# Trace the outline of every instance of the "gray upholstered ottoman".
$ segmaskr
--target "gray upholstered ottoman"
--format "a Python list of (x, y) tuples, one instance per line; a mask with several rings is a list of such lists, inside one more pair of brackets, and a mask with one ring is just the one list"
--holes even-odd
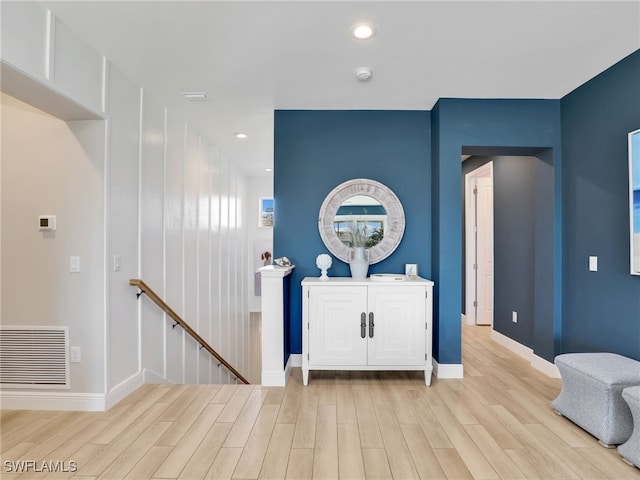
[(631, 436), (633, 425), (631, 411), (622, 397), (622, 390), (627, 387), (640, 385), (640, 362), (617, 354), (603, 353), (575, 353), (559, 355), (554, 359), (562, 378), (562, 388), (560, 394), (551, 404), (554, 410), (572, 421), (599, 439), (602, 444), (608, 447), (623, 443)]
[(634, 424), (633, 431), (629, 439), (623, 444), (618, 447), (618, 451), (623, 458), (629, 463), (639, 468), (640, 468), (640, 386), (625, 388), (622, 393), (623, 398), (629, 406), (632, 416)]

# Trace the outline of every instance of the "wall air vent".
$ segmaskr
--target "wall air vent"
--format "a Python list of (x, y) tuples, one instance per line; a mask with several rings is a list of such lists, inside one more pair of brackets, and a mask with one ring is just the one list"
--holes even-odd
[(69, 388), (69, 368), (68, 327), (12, 326), (0, 326), (0, 387), (36, 388), (49, 388), (54, 389)]

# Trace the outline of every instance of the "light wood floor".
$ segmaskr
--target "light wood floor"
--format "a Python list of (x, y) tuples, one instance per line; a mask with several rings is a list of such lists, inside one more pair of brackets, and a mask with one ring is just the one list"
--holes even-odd
[[(302, 387), (300, 369), (295, 369), (287, 388), (226, 385), (146, 385), (106, 413), (22, 411), (1, 411), (1, 478), (40, 479), (58, 478), (141, 479), (268, 478), (393, 479), (640, 479), (640, 470), (626, 465), (615, 451), (602, 448), (595, 439), (565, 419), (554, 414), (548, 403), (558, 394), (561, 383), (532, 369), (526, 362), (490, 340), (487, 327), (464, 327), (463, 349), (465, 373), (464, 380), (433, 380), (432, 387), (425, 387), (423, 377), (416, 373), (384, 373), (312, 372), (309, 387)], [(18, 460), (32, 460), (40, 471), (46, 462), (69, 470), (77, 464), (77, 472), (59, 473), (33, 472), (13, 474)]]

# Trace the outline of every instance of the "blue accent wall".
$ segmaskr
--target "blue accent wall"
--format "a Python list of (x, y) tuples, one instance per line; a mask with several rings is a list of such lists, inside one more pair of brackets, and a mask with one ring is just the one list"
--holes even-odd
[[(406, 224), (404, 236), (396, 251), (388, 258), (370, 267), (369, 273), (404, 273), (404, 263), (418, 263), (420, 276), (431, 278), (431, 208), (430, 113), (426, 111), (295, 111), (277, 110), (274, 119), (274, 196), (275, 202), (274, 257), (288, 256), (296, 266), (292, 274), (290, 304), (290, 353), (301, 353), (301, 280), (307, 276), (320, 276), (314, 261), (319, 253), (329, 253), (322, 242), (318, 229), (318, 216), (320, 207), (327, 194), (340, 183), (355, 178), (369, 178), (383, 183), (397, 195), (405, 210)], [(350, 276), (348, 265), (335, 258), (328, 272), (329, 276)]]
[[(391, 257), (371, 267), (371, 272), (402, 272), (405, 263), (418, 263), (421, 275), (434, 280), (434, 358), (441, 364), (461, 364), (462, 228), (462, 155), (535, 155), (538, 159), (532, 171), (534, 225), (527, 235), (533, 258), (532, 277), (527, 278), (532, 294), (525, 309), (533, 311), (519, 334), (504, 327), (505, 333), (530, 346), (537, 355), (552, 362), (556, 354), (568, 351), (607, 350), (640, 359), (640, 277), (629, 275), (629, 230), (627, 133), (640, 127), (640, 52), (636, 52), (560, 100), (506, 100), (440, 99), (431, 111), (276, 111), (274, 147), (276, 220), (274, 231), (274, 256), (289, 256), (297, 266), (292, 276), (289, 329), (291, 353), (301, 353), (301, 278), (320, 275), (314, 261), (317, 255), (326, 251), (317, 229), (317, 215), (325, 195), (341, 182), (355, 178), (370, 178), (385, 184), (397, 194), (406, 209), (407, 227), (401, 245)], [(348, 266), (335, 258), (330, 276), (349, 276)], [(588, 255), (599, 256), (599, 272), (587, 272)]]
[[(563, 292), (565, 301), (562, 335), (562, 350), (566, 352), (577, 351), (609, 351), (640, 359), (640, 277), (629, 275), (629, 194), (627, 133), (640, 127), (640, 50), (631, 55), (566, 96), (562, 100), (562, 121), (565, 252)], [(588, 272), (588, 258), (591, 254), (598, 256), (598, 272)]]
[(539, 157), (547, 167), (535, 171), (542, 181), (535, 188), (546, 192), (547, 198), (536, 204), (536, 214), (544, 218), (535, 225), (534, 268), (543, 273), (534, 275), (534, 308), (532, 349), (541, 357), (552, 360), (559, 347), (561, 316), (561, 266), (562, 254), (561, 179), (560, 102), (556, 100), (484, 100), (440, 99), (432, 111), (433, 239), (432, 262), (435, 285), (434, 332), (437, 338), (434, 342), (434, 357), (441, 363), (461, 363), (461, 310), (462, 194), (462, 171), (461, 154), (492, 154), (517, 155), (522, 151), (545, 151)]

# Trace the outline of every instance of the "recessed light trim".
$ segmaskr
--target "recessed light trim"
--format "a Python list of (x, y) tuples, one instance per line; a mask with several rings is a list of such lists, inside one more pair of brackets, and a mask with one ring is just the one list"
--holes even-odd
[(375, 36), (377, 30), (372, 25), (365, 23), (360, 23), (353, 26), (351, 30), (352, 34), (356, 39), (363, 40), (369, 39)]
[(274, 170), (271, 168), (265, 168), (265, 171), (267, 172), (271, 172)]
[(244, 139), (248, 138), (248, 134), (243, 132), (237, 132), (234, 134), (236, 138), (240, 139)]
[(198, 92), (192, 91), (194, 92), (181, 92), (181, 94), (186, 100), (191, 101), (206, 101), (210, 100), (206, 92)]

